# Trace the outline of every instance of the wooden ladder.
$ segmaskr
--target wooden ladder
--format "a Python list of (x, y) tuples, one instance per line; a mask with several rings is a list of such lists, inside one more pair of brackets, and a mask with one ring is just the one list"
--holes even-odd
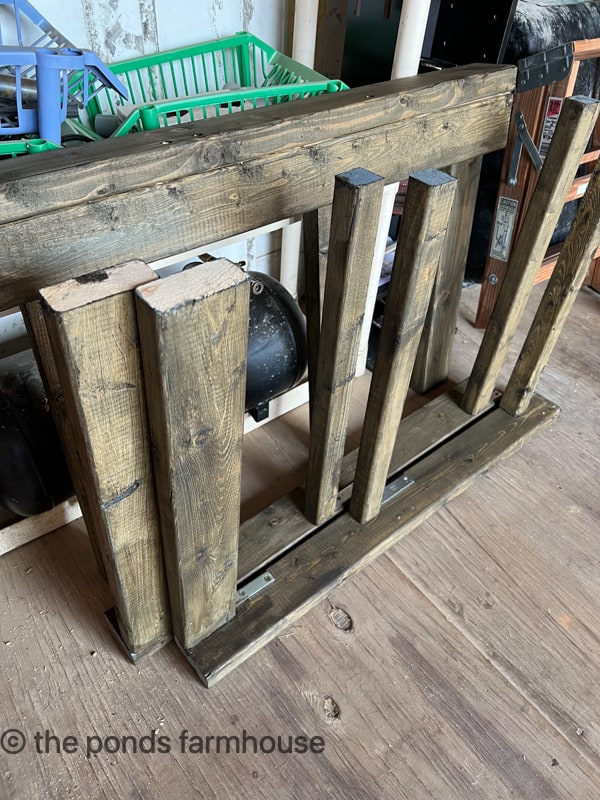
[[(536, 187), (539, 173), (533, 159), (524, 152), (518, 157), (519, 152), (528, 150), (523, 141), (529, 135), (542, 163), (546, 155), (560, 112), (567, 97), (572, 96), (582, 61), (600, 57), (600, 38), (572, 42), (523, 60), (519, 64), (517, 87), (507, 147), (505, 152), (486, 262), (475, 325), (481, 329), (487, 326), (506, 274), (508, 262)], [(586, 150), (578, 166), (587, 165), (587, 174), (574, 178), (565, 202), (569, 202), (582, 198), (589, 182), (589, 173), (600, 153), (600, 149), (596, 149), (597, 131), (593, 137), (593, 148)], [(555, 268), (562, 243), (549, 247), (535, 279), (536, 284), (547, 280)], [(600, 291), (600, 249), (591, 265), (587, 282)]]

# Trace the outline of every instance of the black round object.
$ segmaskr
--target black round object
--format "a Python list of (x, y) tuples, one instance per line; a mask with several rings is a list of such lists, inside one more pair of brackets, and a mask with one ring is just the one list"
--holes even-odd
[[(31, 350), (2, 361), (0, 376), (0, 505), (21, 516), (29, 516), (48, 510), (73, 494), (73, 488), (41, 378)], [(293, 387), (304, 375), (307, 362), (305, 318), (290, 293), (275, 279), (262, 273), (250, 272), (251, 290), (250, 299), (246, 397), (245, 410), (264, 412), (268, 401)]]
[(256, 272), (249, 272), (251, 286), (249, 320), (249, 333), (245, 408), (249, 411), (290, 389), (304, 376), (307, 363), (306, 328), (304, 316), (291, 295), (279, 282), (270, 276)]
[(0, 505), (19, 516), (31, 516), (50, 509), (73, 494), (73, 488), (56, 430), (49, 409), (47, 397), (32, 352), (28, 351), (4, 361), (0, 376)]

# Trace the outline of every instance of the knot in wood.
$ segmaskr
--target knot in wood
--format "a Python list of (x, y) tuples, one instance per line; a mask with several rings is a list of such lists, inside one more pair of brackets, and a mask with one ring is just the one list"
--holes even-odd
[(202, 155), (202, 160), (205, 165), (213, 167), (221, 166), (224, 160), (224, 155), (222, 146), (215, 143), (209, 143), (203, 148)]

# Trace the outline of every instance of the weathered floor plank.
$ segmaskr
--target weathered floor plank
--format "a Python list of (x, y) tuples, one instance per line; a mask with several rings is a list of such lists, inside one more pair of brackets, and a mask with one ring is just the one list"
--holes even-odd
[(597, 543), (600, 515), (597, 499), (597, 483), (600, 472), (600, 391), (600, 349), (590, 336), (584, 349), (581, 345), (595, 315), (600, 312), (600, 296), (584, 289), (576, 301), (577, 314), (569, 322), (540, 385), (564, 408), (560, 418), (548, 432), (533, 440), (529, 447), (478, 483), (463, 504), (453, 504), (423, 526), (419, 532), (393, 551), (392, 559), (436, 606), (524, 696), (531, 705), (539, 710), (588, 761), (600, 770), (600, 698), (595, 677), (600, 656), (600, 603), (598, 589), (600, 581), (600, 555)]
[[(138, 669), (123, 662), (108, 633), (99, 632), (94, 623), (107, 601), (79, 522), (12, 554), (12, 564), (1, 561), (3, 603), (13, 618), (27, 619), (27, 626), (3, 625), (3, 670), (3, 719), (31, 733), (47, 728), (58, 736), (150, 735), (153, 729), (174, 743), (172, 754), (101, 753), (88, 759), (82, 753), (37, 755), (28, 748), (17, 756), (0, 755), (7, 797), (65, 798), (66, 788), (77, 784), (85, 796), (103, 798), (138, 796), (153, 800), (169, 796), (218, 799), (225, 797), (313, 800), (316, 792), (336, 800), (431, 800), (497, 799), (566, 800), (575, 796), (595, 797), (596, 775), (564, 740), (460, 635), (385, 558), (335, 593), (283, 637), (257, 655), (253, 662), (210, 691), (202, 691), (172, 644)], [(180, 754), (178, 734), (186, 728), (193, 735), (250, 733), (262, 736), (304, 732), (324, 738), (325, 750), (321, 755)], [(38, 590), (25, 597), (23, 589), (35, 583)], [(59, 603), (63, 592), (70, 592), (69, 605)]]

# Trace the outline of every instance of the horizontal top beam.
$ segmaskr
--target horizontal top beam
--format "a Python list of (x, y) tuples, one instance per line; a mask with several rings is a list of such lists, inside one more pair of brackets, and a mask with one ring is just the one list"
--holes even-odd
[(424, 167), (439, 167), (505, 146), (515, 75), (514, 67), (478, 66), (456, 68), (223, 117), (12, 160), (0, 167), (0, 309), (31, 300), (39, 287), (135, 258), (155, 260), (331, 203), (335, 174), (359, 166), (384, 175), (388, 183)]

